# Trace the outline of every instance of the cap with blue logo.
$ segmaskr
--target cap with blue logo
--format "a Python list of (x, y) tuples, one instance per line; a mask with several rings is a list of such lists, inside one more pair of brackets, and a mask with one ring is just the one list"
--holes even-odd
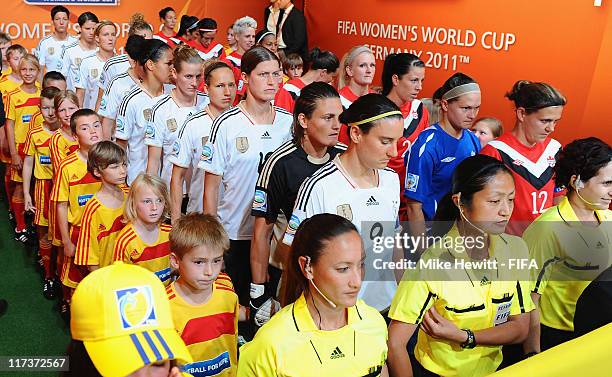
[(82, 341), (95, 366), (103, 376), (125, 376), (147, 365), (158, 361), (176, 359), (180, 364), (191, 363), (192, 359), (183, 341), (175, 330), (165, 288), (156, 276), (142, 267), (115, 262), (113, 265), (102, 268), (91, 273), (79, 284), (73, 296), (71, 306), (71, 331), (73, 339)]

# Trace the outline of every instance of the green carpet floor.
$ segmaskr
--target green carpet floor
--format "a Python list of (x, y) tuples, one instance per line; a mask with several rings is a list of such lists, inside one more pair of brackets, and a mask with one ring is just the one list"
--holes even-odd
[[(13, 240), (13, 236), (7, 216), (6, 202), (0, 202), (0, 274), (3, 280), (0, 284), (0, 298), (8, 300), (8, 310), (4, 316), (0, 317), (0, 356), (55, 356), (64, 355), (70, 339), (69, 330), (56, 310), (57, 302), (45, 299), (42, 295), (42, 279), (35, 262), (33, 252), (26, 249), (23, 244)], [(0, 371), (0, 376), (55, 376), (60, 373), (26, 372), (13, 373)]]

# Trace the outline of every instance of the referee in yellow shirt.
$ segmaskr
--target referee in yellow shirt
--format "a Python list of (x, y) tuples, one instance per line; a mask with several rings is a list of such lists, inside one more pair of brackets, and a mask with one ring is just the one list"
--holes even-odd
[(304, 220), (298, 229), (292, 244), (292, 254), (287, 285), (287, 302), (292, 302), (271, 318), (257, 333), (254, 340), (241, 347), (238, 368), (238, 377), (297, 376), (388, 376), (385, 364), (387, 352), (387, 328), (383, 318), (376, 309), (357, 299), (362, 281), (364, 254), (361, 238), (355, 227), (349, 220), (334, 214), (319, 214)]
[[(503, 233), (513, 210), (515, 190), (512, 174), (502, 163), (488, 156), (476, 155), (463, 160), (457, 167), (452, 178), (452, 190), (438, 206), (432, 235), (442, 237), (426, 250), (415, 268), (407, 270), (399, 286), (390, 308), (389, 345), (388, 367), (393, 376), (483, 376), (494, 372), (502, 361), (502, 345), (523, 342), (527, 335), (529, 324), (529, 312), (535, 308), (529, 296), (528, 285), (521, 277), (521, 271), (508, 268), (514, 259), (527, 259), (527, 249), (521, 238)], [(410, 338), (418, 328), (418, 338), (412, 361), (409, 357), (406, 346)], [(524, 280), (528, 279), (526, 268)]]
[(539, 269), (532, 271), (532, 297), (538, 308), (531, 316), (531, 328), (524, 349), (530, 352), (540, 352), (574, 338), (574, 316), (577, 300), (588, 284), (611, 265), (612, 255), (612, 212), (608, 208), (612, 200), (612, 148), (604, 142), (594, 137), (572, 141), (558, 154), (555, 169), (557, 187), (565, 186), (568, 191), (560, 204), (549, 209), (537, 218), (526, 230), (522, 237), (528, 245), (530, 256), (537, 262)]

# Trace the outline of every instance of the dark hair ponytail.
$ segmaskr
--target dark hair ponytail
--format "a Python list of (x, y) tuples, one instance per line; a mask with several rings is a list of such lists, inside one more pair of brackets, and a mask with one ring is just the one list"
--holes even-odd
[(309, 53), (306, 60), (312, 70), (325, 69), (328, 73), (332, 73), (337, 71), (340, 64), (339, 60), (335, 54), (329, 51), (321, 50), (315, 46)]
[(410, 69), (414, 67), (425, 68), (425, 64), (415, 55), (408, 53), (400, 53), (396, 54), (390, 54), (386, 57), (383, 68), (382, 77), (382, 94), (386, 96), (390, 93), (393, 88), (393, 83), (392, 79), (393, 75), (397, 75), (400, 80), (402, 76), (410, 72)]
[(141, 44), (136, 50), (136, 55), (134, 58), (139, 65), (144, 66), (148, 60), (155, 62), (159, 61), (163, 55), (166, 50), (171, 50), (170, 46), (164, 42), (158, 39), (144, 39)]
[(459, 210), (452, 200), (452, 195), (460, 193), (460, 198), (461, 204), (467, 207), (471, 206), (474, 194), (483, 190), (493, 177), (502, 172), (512, 175), (510, 171), (501, 161), (489, 156), (479, 154), (467, 158), (457, 165), (452, 177), (452, 187), (451, 192), (444, 196), (437, 208), (434, 218), (434, 224), (432, 228), (432, 236), (443, 236), (448, 232), (453, 224), (460, 216)]
[[(476, 83), (476, 81), (467, 75), (466, 75), (458, 71), (445, 81), (443, 85), (434, 92), (433, 97), (434, 100), (441, 100), (444, 95), (452, 89), (459, 86), (472, 83)], [(450, 103), (459, 99), (459, 97), (454, 98), (446, 100)]]
[(514, 102), (516, 108), (523, 107), (528, 115), (543, 108), (557, 106), (565, 106), (567, 102), (565, 97), (556, 89), (547, 83), (535, 82), (524, 80), (518, 80), (513, 86), (510, 92), (506, 93), (505, 97)]
[(580, 176), (581, 181), (585, 182), (597, 175), (599, 170), (609, 164), (612, 160), (612, 149), (610, 145), (595, 137), (589, 137), (589, 138), (574, 140), (557, 153), (555, 169), (555, 182), (558, 187), (565, 187), (571, 191), (575, 189), (570, 183), (572, 175)]
[(91, 21), (95, 23), (99, 23), (99, 19), (98, 18), (94, 13), (90, 12), (84, 12), (78, 17), (77, 22), (81, 28), (87, 21)]
[(308, 287), (307, 279), (302, 273), (299, 263), (299, 257), (310, 257), (310, 264), (316, 264), (328, 242), (337, 237), (346, 233), (353, 232), (359, 233), (354, 224), (345, 218), (334, 214), (323, 213), (315, 215), (302, 221), (296, 232), (292, 245), (291, 254), (289, 264), (287, 280), (285, 285), (283, 299), (283, 306), (289, 304), (295, 301)]
[(180, 37), (184, 36), (187, 32), (189, 30), (193, 27), (195, 28), (198, 21), (198, 18), (194, 16), (184, 15), (182, 17), (181, 15), (179, 30), (176, 35)]

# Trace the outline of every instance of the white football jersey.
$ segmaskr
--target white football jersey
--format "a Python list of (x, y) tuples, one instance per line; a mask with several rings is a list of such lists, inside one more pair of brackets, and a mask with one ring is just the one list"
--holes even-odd
[(194, 106), (180, 107), (173, 98), (171, 94), (161, 96), (157, 102), (153, 107), (151, 121), (147, 124), (145, 132), (145, 145), (162, 148), (161, 176), (169, 185), (172, 172), (172, 165), (168, 161), (168, 157), (172, 154), (173, 146), (177, 138), (179, 129), (188, 117), (204, 108), (210, 102), (207, 94), (197, 92)]
[(127, 71), (131, 67), (127, 54), (122, 54), (111, 57), (105, 64), (100, 75), (98, 84), (100, 89), (104, 90), (105, 92), (107, 88), (112, 79), (113, 79), (118, 75)]
[(172, 164), (185, 169), (192, 168), (192, 175), (189, 193), (189, 199), (187, 207), (187, 213), (192, 212), (203, 212), (204, 169), (199, 168), (198, 164), (202, 156), (202, 149), (208, 140), (212, 126), (213, 120), (209, 113), (205, 109), (200, 111), (188, 117), (178, 131), (177, 138), (174, 143), (172, 148), (172, 152), (167, 160)]
[(98, 113), (102, 116), (111, 119), (116, 119), (117, 115), (117, 110), (121, 102), (127, 93), (139, 84), (126, 72), (124, 72), (112, 79), (102, 97)]
[(41, 39), (35, 51), (35, 53), (39, 60), (40, 65), (45, 67), (47, 72), (52, 71), (57, 71), (57, 67), (60, 61), (62, 52), (65, 46), (73, 44), (73, 43), (78, 40), (75, 36), (68, 35), (67, 39), (63, 40), (56, 40), (53, 34)]
[(56, 70), (63, 74), (67, 80), (67, 89), (75, 91), (75, 86), (80, 80), (80, 66), (83, 60), (88, 57), (96, 54), (96, 48), (89, 50), (84, 50), (79, 41), (73, 43), (65, 46), (61, 54), (60, 60), (58, 63)]
[(99, 89), (98, 84), (100, 75), (105, 62), (99, 58), (96, 54), (95, 54), (84, 59), (81, 63), (79, 70), (79, 80), (74, 82), (76, 88), (84, 89), (85, 92), (83, 102), (83, 108), (87, 108), (95, 110), (95, 106), (98, 99)]
[(301, 222), (317, 214), (326, 213), (336, 214), (346, 218), (354, 224), (362, 236), (366, 252), (365, 275), (359, 297), (369, 305), (381, 310), (386, 309), (390, 304), (396, 289), (396, 284), (393, 271), (386, 269), (376, 269), (375, 259), (391, 262), (393, 255), (393, 249), (385, 250), (380, 253), (374, 252), (373, 246), (375, 237), (393, 237), (400, 227), (398, 217), (400, 194), (400, 185), (397, 173), (388, 168), (377, 170), (379, 186), (371, 188), (359, 188), (342, 167), (337, 156), (334, 160), (328, 163), (303, 182), (300, 188), (294, 209), (288, 224), (283, 241), (286, 245), (291, 245), (294, 236)]
[(127, 181), (129, 186), (139, 173), (146, 171), (147, 160), (148, 156), (148, 147), (144, 144), (145, 136), (145, 129), (152, 116), (152, 108), (159, 98), (152, 97), (139, 86), (135, 86), (123, 99), (118, 109), (116, 121), (116, 131), (115, 135), (116, 139), (124, 140), (128, 142), (127, 155), (128, 153), (128, 172)]
[(202, 155), (199, 167), (210, 173), (222, 176), (223, 193), (220, 199), (218, 214), (231, 240), (248, 240), (252, 238), (254, 220), (250, 213), (254, 195), (256, 181), (267, 157), (284, 142), (291, 138), (291, 130), (293, 118), (291, 114), (280, 108), (274, 107), (275, 115), (273, 123), (264, 125), (254, 123), (238, 106), (223, 113), (214, 121), (209, 139), (202, 150)]

